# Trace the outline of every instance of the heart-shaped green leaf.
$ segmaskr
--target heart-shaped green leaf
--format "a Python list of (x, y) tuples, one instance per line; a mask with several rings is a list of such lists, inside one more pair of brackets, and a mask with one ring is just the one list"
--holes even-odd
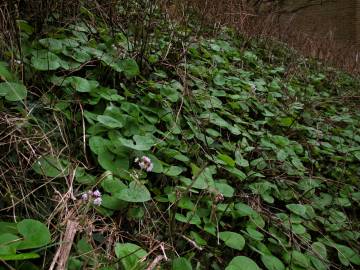
[(138, 246), (134, 244), (130, 243), (117, 243), (115, 246), (115, 253), (117, 258), (120, 259), (120, 263), (122, 264), (124, 270), (125, 269), (143, 269), (145, 263), (141, 260), (148, 254), (145, 250)]
[(104, 115), (98, 115), (97, 118), (98, 121), (105, 126), (112, 129), (115, 128), (119, 128), (123, 127), (123, 122), (117, 119), (110, 116)]
[(16, 249), (20, 242), (19, 240), (21, 240), (21, 237), (18, 236), (10, 233), (3, 233), (5, 234), (0, 234), (0, 256), (3, 255), (17, 254), (16, 253)]
[(107, 150), (105, 150), (98, 153), (98, 161), (101, 166), (106, 170), (110, 171), (116, 175), (120, 175), (123, 171), (128, 169), (129, 167), (129, 157), (124, 155), (117, 155)]
[(48, 155), (44, 155), (46, 156), (42, 156), (36, 161), (35, 162), (32, 167), (35, 172), (41, 175), (43, 175), (49, 177), (63, 177), (68, 175), (69, 173), (69, 162), (63, 159)]
[(219, 238), (225, 242), (225, 245), (237, 250), (241, 250), (244, 248), (245, 244), (245, 240), (243, 236), (237, 233), (228, 231), (224, 231), (226, 232), (220, 232), (219, 234)]
[(62, 64), (62, 60), (55, 54), (49, 51), (45, 50), (38, 50), (40, 51), (35, 51), (31, 59), (31, 62), (34, 68), (38, 70), (43, 71), (55, 70), (59, 68)]
[(123, 72), (126, 77), (129, 78), (135, 77), (135, 76), (139, 75), (140, 71), (136, 61), (134, 59), (128, 58), (129, 59), (124, 59), (110, 64), (115, 70), (119, 72)]
[(25, 98), (27, 95), (27, 91), (26, 87), (22, 84), (13, 82), (2, 82), (4, 83), (0, 83), (0, 96), (4, 96), (6, 100), (11, 101), (19, 101), (25, 99)]
[(95, 80), (88, 80), (81, 77), (73, 76), (69, 77), (68, 77), (63, 81), (63, 85), (69, 85), (73, 87), (76, 91), (81, 92), (90, 92), (95, 89), (99, 86), (99, 83)]
[(192, 268), (191, 264), (187, 259), (183, 257), (180, 257), (173, 260), (172, 265), (172, 270), (192, 270)]
[(13, 74), (9, 71), (7, 63), (0, 61), (0, 81), (13, 81), (15, 79)]
[(39, 221), (30, 219), (26, 219), (16, 224), (17, 228), (20, 234), (23, 236), (24, 240), (20, 242), (18, 246), (17, 245), (17, 250), (27, 249), (34, 248), (42, 247), (50, 243), (51, 239), (50, 233), (48, 228), (42, 223)]
[[(120, 143), (124, 146), (135, 150), (142, 151), (147, 151), (151, 149), (155, 142), (153, 138), (150, 136), (145, 136), (135, 135), (133, 136), (133, 140), (130, 140), (124, 138), (120, 138), (118, 139)], [(136, 143), (136, 144), (132, 141), (134, 140)]]
[(272, 255), (262, 255), (261, 258), (261, 260), (265, 266), (268, 270), (285, 270), (285, 267), (281, 260), (280, 260), (276, 257)]
[(115, 195), (118, 198), (125, 201), (130, 202), (145, 202), (150, 200), (151, 199), (151, 195), (149, 191), (143, 184), (137, 183), (134, 181), (129, 184), (129, 188), (121, 190), (120, 192)]
[(260, 269), (256, 263), (251, 259), (245, 256), (237, 256), (232, 259), (229, 264), (225, 269), (226, 270), (260, 270)]
[(297, 215), (304, 217), (306, 217), (306, 207), (304, 205), (298, 204), (289, 204), (285, 206), (289, 209), (289, 210)]
[(44, 38), (39, 40), (39, 43), (53, 52), (59, 52), (61, 51), (63, 46), (62, 45), (62, 41), (57, 39), (51, 38)]

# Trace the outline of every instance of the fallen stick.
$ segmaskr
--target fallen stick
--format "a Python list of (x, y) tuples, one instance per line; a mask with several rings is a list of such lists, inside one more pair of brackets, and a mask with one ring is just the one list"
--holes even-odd
[(158, 255), (151, 263), (146, 269), (147, 270), (151, 270), (155, 269), (155, 268), (165, 257), (162, 255)]
[(57, 263), (57, 265), (56, 270), (66, 270), (67, 263), (69, 256), (77, 230), (79, 225), (77, 221), (68, 220), (65, 233), (63, 238), (61, 239), (61, 243), (57, 251), (54, 259), (52, 264), (50, 268), (50, 270), (52, 270)]

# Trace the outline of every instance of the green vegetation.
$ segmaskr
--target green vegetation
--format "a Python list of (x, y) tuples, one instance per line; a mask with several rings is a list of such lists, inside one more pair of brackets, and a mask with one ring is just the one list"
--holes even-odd
[(62, 243), (67, 221), (74, 220), (79, 223), (68, 263), (68, 269), (145, 269), (155, 263), (163, 269), (245, 269), (250, 270), (317, 269), (356, 269), (360, 264), (359, 246), (360, 230), (359, 216), (360, 196), (360, 139), (359, 80), (348, 75), (303, 58), (283, 45), (261, 40), (247, 40), (228, 29), (222, 29), (215, 37), (191, 36), (194, 27), (169, 24), (170, 29), (161, 24), (153, 32), (142, 55), (136, 54), (133, 34), (113, 33), (103, 23), (96, 26), (80, 22), (61, 28), (51, 28), (38, 40), (30, 23), (19, 21), (22, 39), (22, 55), (9, 65), (10, 51), (0, 64), (1, 150), (3, 154), (0, 164), (3, 179), (1, 183), (3, 221), (0, 225), (0, 260), (6, 263), (0, 269), (48, 269)]

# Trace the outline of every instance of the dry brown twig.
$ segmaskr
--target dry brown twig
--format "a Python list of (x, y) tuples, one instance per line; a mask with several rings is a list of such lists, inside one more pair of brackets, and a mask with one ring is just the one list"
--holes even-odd
[(162, 255), (158, 255), (149, 265), (146, 269), (147, 270), (151, 270), (155, 269), (155, 268), (164, 258), (164, 256)]
[(56, 265), (57, 265), (56, 270), (65, 270), (67, 266), (67, 263), (70, 253), (74, 240), (76, 233), (78, 230), (79, 223), (72, 219), (67, 220), (67, 224), (65, 233), (61, 239), (61, 243), (54, 257), (51, 265), (49, 269), (49, 270), (53, 270), (55, 266)]

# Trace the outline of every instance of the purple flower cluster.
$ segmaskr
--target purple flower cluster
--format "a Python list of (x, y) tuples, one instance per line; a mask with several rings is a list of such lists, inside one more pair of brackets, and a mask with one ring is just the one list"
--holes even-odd
[(153, 169), (153, 164), (150, 158), (146, 156), (144, 156), (140, 158), (136, 158), (135, 161), (140, 167), (142, 169), (148, 172), (151, 172)]
[(99, 190), (92, 191), (90, 190), (86, 193), (82, 194), (81, 199), (84, 201), (92, 200), (93, 205), (98, 206), (100, 206), (102, 202), (101, 193)]

